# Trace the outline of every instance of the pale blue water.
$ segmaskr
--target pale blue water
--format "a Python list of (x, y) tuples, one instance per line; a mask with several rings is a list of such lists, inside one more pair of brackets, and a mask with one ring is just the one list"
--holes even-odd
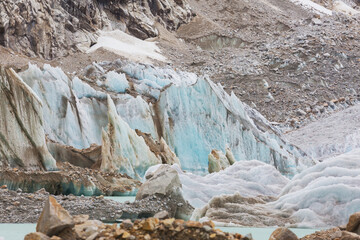
[[(35, 232), (36, 224), (0, 224), (0, 240), (23, 240), (26, 234), (31, 232)], [(239, 233), (245, 235), (251, 233), (255, 240), (268, 240), (270, 235), (276, 228), (249, 228), (227, 227), (220, 227), (218, 228), (226, 232)], [(296, 229), (291, 229), (298, 237), (302, 237), (309, 234), (313, 233), (319, 229), (300, 229), (294, 228)]]

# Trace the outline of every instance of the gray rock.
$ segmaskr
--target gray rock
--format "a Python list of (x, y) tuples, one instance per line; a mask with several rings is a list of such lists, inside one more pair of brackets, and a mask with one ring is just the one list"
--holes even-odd
[(168, 211), (164, 210), (164, 211), (159, 212), (153, 216), (155, 217), (153, 218), (163, 219), (165, 219), (169, 218), (169, 214)]
[(170, 203), (171, 205), (170, 209), (174, 212), (168, 212), (170, 217), (176, 216), (175, 217), (187, 220), (189, 219), (194, 209), (183, 197), (181, 193), (181, 187), (182, 187), (177, 171), (169, 165), (162, 165), (152, 174), (154, 175), (150, 178), (140, 187), (136, 196), (136, 200), (141, 200), (147, 198), (166, 198), (171, 199)]

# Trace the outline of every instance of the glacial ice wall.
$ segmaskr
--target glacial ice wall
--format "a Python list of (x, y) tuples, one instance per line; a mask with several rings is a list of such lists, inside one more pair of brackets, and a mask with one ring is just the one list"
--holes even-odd
[(305, 167), (310, 166), (315, 163), (299, 149), (283, 141), (278, 131), (271, 126), (259, 113), (241, 102), (235, 95), (228, 95), (221, 86), (213, 83), (207, 78), (199, 78), (194, 74), (174, 71), (170, 68), (161, 68), (117, 60), (113, 62), (96, 63), (85, 68), (83, 72), (71, 78), (58, 68), (54, 68), (49, 65), (44, 65), (43, 70), (31, 64), (28, 70), (21, 73), (22, 78), (36, 93), (44, 104), (43, 114), (45, 131), (49, 138), (64, 145), (69, 145), (79, 149), (87, 148), (94, 143), (98, 145), (102, 143), (102, 129), (107, 129), (108, 120), (107, 115), (108, 109), (105, 98), (108, 93), (113, 100), (118, 114), (133, 130), (138, 129), (143, 132), (148, 133), (156, 140), (163, 138), (170, 148), (179, 158), (183, 169), (196, 173), (206, 173), (208, 166), (208, 154), (214, 149), (225, 151), (229, 146), (237, 161), (255, 159), (271, 164), (288, 176), (292, 176)]
[(7, 168), (5, 167), (15, 168), (36, 169), (53, 170), (57, 168), (55, 160), (48, 151), (45, 141), (45, 136), (43, 127), (42, 108), (42, 102), (36, 95), (22, 80), (12, 69), (5, 69), (0, 66), (0, 111), (1, 115), (0, 120), (0, 167)]
[(127, 123), (117, 114), (115, 106), (110, 96), (108, 96), (108, 113), (109, 123), (107, 132), (103, 130), (102, 135), (102, 157), (100, 169), (104, 171), (117, 171), (122, 173), (126, 173), (132, 178), (140, 180), (148, 168), (154, 165), (161, 163), (161, 159), (157, 158), (147, 145), (143, 137), (137, 135), (136, 130), (131, 129)]

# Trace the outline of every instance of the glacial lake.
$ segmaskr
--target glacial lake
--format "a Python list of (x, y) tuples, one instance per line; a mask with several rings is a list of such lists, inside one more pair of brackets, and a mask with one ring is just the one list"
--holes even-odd
[[(31, 232), (35, 232), (36, 224), (0, 224), (0, 240), (23, 240), (25, 235)], [(268, 240), (270, 235), (277, 228), (259, 228), (225, 227), (216, 227), (225, 232), (235, 233), (239, 233), (245, 235), (251, 233), (255, 240)], [(291, 229), (299, 238), (312, 233), (320, 229), (307, 229), (293, 228)], [(115, 201), (122, 202), (122, 203), (127, 201), (132, 202), (135, 200), (135, 196), (130, 196), (128, 197), (105, 197), (106, 199), (110, 199)]]
[[(35, 232), (36, 224), (0, 224), (0, 240), (23, 240), (26, 234), (31, 232)], [(238, 233), (245, 235), (251, 233), (255, 240), (268, 240), (270, 235), (276, 228), (250, 228), (228, 227), (218, 227), (225, 232)], [(302, 229), (294, 228), (296, 229), (291, 229), (299, 238), (309, 234), (313, 233), (319, 229)]]

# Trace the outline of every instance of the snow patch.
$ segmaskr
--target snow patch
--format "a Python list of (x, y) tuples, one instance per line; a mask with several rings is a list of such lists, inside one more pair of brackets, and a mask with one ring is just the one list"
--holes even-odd
[(119, 30), (115, 30), (110, 32), (100, 31), (100, 36), (97, 41), (98, 42), (89, 49), (88, 49), (87, 53), (91, 53), (96, 51), (97, 49), (102, 48), (129, 59), (134, 61), (146, 63), (150, 63), (154, 60), (162, 61), (163, 62), (167, 62), (167, 58), (162, 55), (160, 50), (157, 46), (155, 42), (144, 41), (132, 36), (125, 33)]

